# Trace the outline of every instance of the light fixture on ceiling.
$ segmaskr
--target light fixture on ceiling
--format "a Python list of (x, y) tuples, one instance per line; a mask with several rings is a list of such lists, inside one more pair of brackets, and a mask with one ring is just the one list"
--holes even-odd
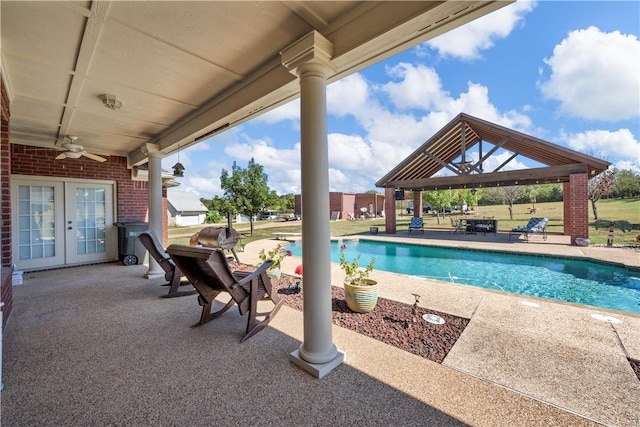
[(106, 94), (102, 94), (98, 96), (102, 101), (104, 106), (108, 108), (116, 111), (120, 109), (125, 105), (125, 101), (121, 98), (114, 95)]

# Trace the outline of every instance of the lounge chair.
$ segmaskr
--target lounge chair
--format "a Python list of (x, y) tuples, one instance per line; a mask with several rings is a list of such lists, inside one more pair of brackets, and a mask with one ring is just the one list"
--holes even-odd
[(451, 224), (451, 228), (448, 233), (454, 232), (454, 234), (458, 232), (459, 231), (467, 231), (467, 226), (465, 222), (461, 219), (453, 217), (450, 217)]
[(521, 227), (513, 228), (509, 234), (509, 241), (512, 234), (524, 234), (526, 241), (528, 241), (530, 234), (538, 233), (542, 233), (544, 242), (547, 240), (546, 224), (548, 223), (548, 218), (543, 218), (535, 217), (531, 218), (525, 227)]
[[(245, 334), (241, 341), (246, 340), (264, 328), (277, 313), (284, 301), (274, 293), (267, 271), (273, 261), (266, 261), (257, 269), (250, 273), (239, 274), (232, 271), (225, 255), (220, 249), (173, 244), (167, 250), (177, 265), (191, 282), (199, 293), (198, 302), (203, 307), (200, 320), (195, 326), (201, 325), (220, 316), (236, 303), (241, 315), (248, 314), (246, 330)], [(261, 322), (257, 320), (258, 300), (267, 299), (273, 302), (274, 306)], [(211, 312), (212, 305), (216, 297), (223, 292), (229, 293), (231, 297), (224, 307), (215, 312)]]
[(156, 233), (151, 230), (147, 230), (139, 234), (138, 238), (142, 244), (165, 272), (165, 279), (169, 282), (165, 285), (170, 287), (168, 293), (162, 297), (167, 298), (191, 295), (194, 295), (197, 291), (194, 289), (183, 291), (179, 291), (179, 287), (183, 285), (191, 285), (187, 280), (183, 281), (181, 272), (169, 255), (165, 251), (160, 242)]
[(424, 234), (424, 227), (423, 218), (421, 217), (412, 217), (409, 227), (409, 233), (410, 235), (412, 231), (421, 231), (422, 234)]

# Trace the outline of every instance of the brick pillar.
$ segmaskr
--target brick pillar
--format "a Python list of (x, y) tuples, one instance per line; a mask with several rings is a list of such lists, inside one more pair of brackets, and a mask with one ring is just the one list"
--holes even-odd
[(395, 198), (395, 192), (394, 188), (385, 188), (385, 203), (384, 201), (385, 209), (385, 233), (390, 234), (396, 234), (396, 221)]
[(571, 187), (569, 183), (563, 183), (563, 235), (570, 235), (571, 214), (570, 207), (570, 189)]
[(12, 290), (11, 275), (12, 269), (11, 265), (12, 259), (11, 208), (11, 167), (10, 144), (10, 109), (9, 100), (3, 77), (0, 73), (0, 257), (3, 281), (2, 279), (0, 286), (0, 300), (5, 303), (2, 309), (2, 322), (4, 327), (12, 310)]
[[(570, 175), (569, 194), (564, 194), (565, 202), (565, 211), (569, 210), (569, 234), (571, 237), (571, 244), (575, 245), (577, 238), (589, 238), (588, 213), (588, 175), (584, 173)], [(566, 202), (567, 198), (569, 200), (568, 207)], [(565, 226), (565, 234), (568, 233)]]
[(413, 207), (414, 205), (413, 216), (416, 217), (421, 217), (422, 215), (422, 206), (423, 208), (422, 199), (422, 192), (420, 191), (414, 190), (413, 193)]

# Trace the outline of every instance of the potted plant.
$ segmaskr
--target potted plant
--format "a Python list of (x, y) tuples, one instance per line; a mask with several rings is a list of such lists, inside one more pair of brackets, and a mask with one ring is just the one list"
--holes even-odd
[(369, 279), (369, 275), (373, 269), (375, 264), (375, 258), (372, 258), (366, 268), (360, 268), (359, 264), (360, 254), (351, 261), (346, 259), (344, 252), (346, 246), (342, 244), (340, 255), (340, 266), (345, 273), (344, 286), (345, 297), (348, 307), (353, 311), (361, 313), (366, 313), (371, 311), (376, 307), (379, 292), (379, 288), (376, 281)]
[(285, 251), (283, 245), (279, 243), (276, 247), (269, 251), (265, 251), (265, 249), (260, 250), (259, 257), (262, 262), (260, 265), (268, 260), (274, 261), (267, 271), (268, 274), (280, 279), (281, 273), (280, 267), (284, 257), (293, 255), (289, 249)]

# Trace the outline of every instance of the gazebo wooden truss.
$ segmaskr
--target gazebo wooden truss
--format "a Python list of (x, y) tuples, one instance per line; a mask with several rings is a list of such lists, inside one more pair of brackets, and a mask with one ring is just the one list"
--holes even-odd
[[(414, 206), (421, 205), (421, 192), (430, 190), (472, 188), (559, 183), (564, 183), (564, 216), (565, 234), (570, 234), (573, 244), (578, 237), (588, 237), (588, 221), (587, 192), (588, 180), (606, 170), (610, 163), (481, 119), (461, 113), (392, 170), (377, 182), (376, 186), (386, 188), (386, 232), (395, 233), (395, 214), (393, 194), (395, 190), (414, 190)], [(505, 170), (506, 166), (519, 156), (527, 158), (541, 166), (528, 169)], [(487, 159), (501, 151), (511, 154), (502, 163), (490, 170), (486, 170)], [(414, 209), (414, 215), (421, 215), (421, 209)], [(435, 176), (445, 170), (444, 175)], [(476, 154), (469, 156), (472, 149)]]

